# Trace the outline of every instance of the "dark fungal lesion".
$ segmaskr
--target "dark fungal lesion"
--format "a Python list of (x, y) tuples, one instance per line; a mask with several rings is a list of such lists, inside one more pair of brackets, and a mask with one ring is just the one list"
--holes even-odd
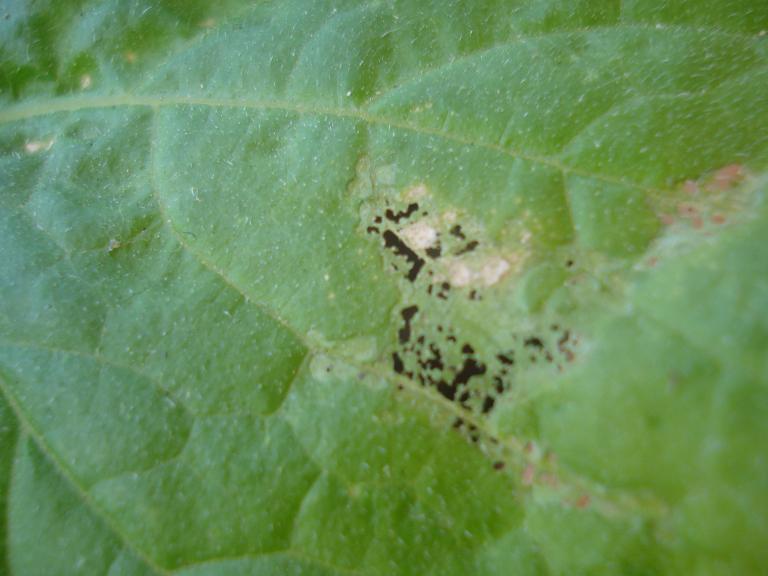
[[(365, 229), (366, 233), (381, 237), (384, 247), (396, 258), (391, 264), (392, 269), (398, 272), (403, 271), (406, 280), (413, 283), (418, 282), (427, 295), (442, 300), (449, 300), (452, 285), (447, 280), (446, 267), (457, 258), (465, 256), (477, 250), (481, 243), (480, 239), (470, 238), (463, 224), (459, 223), (449, 225), (445, 223), (443, 216), (429, 217), (430, 212), (418, 202), (403, 204), (386, 200), (383, 208), (375, 214)], [(479, 291), (475, 286), (457, 292), (470, 301), (478, 301), (482, 299)]]
[(414, 202), (409, 204), (406, 209), (401, 211), (395, 212), (390, 208), (386, 209), (385, 213), (385, 217), (389, 220), (395, 223), (398, 223), (402, 220), (410, 218), (419, 208), (419, 204)]
[[(369, 234), (381, 235), (384, 242), (385, 248), (391, 250), (395, 256), (403, 258), (408, 266), (406, 277), (410, 282), (414, 282), (418, 277), (425, 264), (425, 260), (412, 248), (394, 231), (388, 228), (383, 228), (385, 218), (391, 222), (398, 223), (402, 220), (410, 218), (419, 208), (418, 203), (412, 203), (403, 211), (394, 212), (391, 208), (387, 208), (383, 217), (379, 215), (374, 216), (374, 223), (382, 226), (371, 225), (367, 226), (366, 231)], [(399, 270), (398, 265), (393, 265), (395, 270)]]
[[(473, 418), (489, 416), (498, 406), (499, 401), (513, 390), (515, 377), (519, 374), (520, 360), (525, 366), (546, 361), (559, 369), (576, 358), (573, 348), (575, 341), (570, 330), (552, 324), (551, 330), (528, 334), (513, 334), (509, 340), (516, 343), (508, 349), (494, 350), (490, 353), (470, 340), (459, 338), (457, 332), (442, 315), (437, 323), (430, 321), (436, 312), (434, 308), (425, 310), (414, 304), (399, 308), (400, 323), (398, 331), (397, 350), (392, 355), (392, 368), (395, 373), (432, 390)], [(457, 421), (455, 427), (467, 432), (470, 428)], [(470, 439), (480, 435), (476, 429), (469, 434)]]
[(450, 230), (450, 234), (455, 237), (462, 240), (466, 240), (466, 237), (464, 233), (460, 224), (455, 224)]
[(456, 255), (463, 255), (473, 251), (479, 246), (479, 241), (473, 240), (469, 242), (456, 252)]
[(439, 285), (435, 285), (436, 287), (435, 293), (437, 298), (443, 300), (447, 300), (451, 289), (451, 283), (443, 281)]
[(400, 329), (398, 335), (400, 344), (405, 344), (410, 340), (411, 330), (411, 321), (412, 319), (418, 311), (418, 306), (415, 305), (404, 308), (401, 312), (404, 323)]
[[(482, 334), (473, 338), (462, 327), (464, 322), (450, 320), (458, 306), (480, 307), (487, 290), (495, 281), (485, 282), (479, 271), (494, 257), (500, 258), (478, 224), (451, 210), (444, 212), (436, 211), (428, 196), (418, 196), (418, 201), (397, 201), (393, 195), (380, 197), (365, 206), (363, 223), (366, 232), (380, 240), (387, 264), (402, 276), (404, 303), (392, 312), (396, 324), (389, 357), (397, 388), (416, 386), (429, 390), (454, 406), (460, 416), (454, 423), (455, 430), (469, 440), (488, 446), (498, 441), (478, 428), (484, 420), (490, 418), (515, 391), (517, 379), (532, 365), (550, 364), (561, 369), (575, 358), (573, 337), (558, 325), (556, 330), (525, 330), (499, 337), (507, 346), (491, 345)], [(455, 272), (457, 266), (467, 268), (472, 275), (468, 281)], [(416, 199), (403, 193), (408, 200)]]
[[(575, 354), (572, 348), (577, 345), (578, 341), (572, 334), (570, 330), (564, 329), (557, 340), (557, 348), (561, 355), (565, 358), (566, 362), (573, 362), (575, 358)], [(559, 327), (553, 326), (552, 328), (555, 332), (559, 330)]]
[(431, 246), (425, 249), (425, 252), (430, 258), (435, 259), (439, 258), (442, 254), (442, 249), (439, 239), (434, 246)]
[(385, 230), (383, 235), (385, 246), (393, 251), (396, 255), (404, 257), (410, 267), (406, 277), (409, 281), (414, 282), (418, 276), (425, 263), (425, 261), (415, 252), (396, 234), (390, 230)]

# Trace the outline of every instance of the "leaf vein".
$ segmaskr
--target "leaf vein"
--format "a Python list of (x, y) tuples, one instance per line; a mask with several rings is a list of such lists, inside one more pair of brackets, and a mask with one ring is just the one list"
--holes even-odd
[(42, 452), (71, 487), (86, 508), (99, 518), (118, 540), (149, 568), (156, 573), (165, 576), (172, 574), (156, 564), (144, 551), (135, 546), (119, 528), (119, 524), (108, 513), (95, 503), (85, 488), (77, 481), (77, 477), (65, 462), (46, 441), (44, 435), (36, 428), (11, 391), (4, 378), (0, 378), (0, 390), (19, 422)]
[[(655, 32), (660, 30), (654, 26), (639, 24), (629, 24), (618, 22), (616, 24), (591, 27), (552, 30), (545, 32), (533, 34), (516, 33), (515, 37), (495, 43), (433, 66), (422, 69), (415, 74), (402, 79), (396, 85), (392, 86), (365, 102), (363, 107), (370, 107), (390, 94), (409, 85), (419, 82), (427, 76), (438, 73), (455, 65), (459, 65), (487, 55), (497, 50), (502, 50), (518, 44), (527, 44), (531, 41), (543, 40), (570, 34), (587, 34), (611, 32), (628, 28), (642, 31)], [(662, 30), (676, 32), (695, 32), (735, 38), (742, 40), (758, 40), (757, 36), (724, 31), (714, 28), (677, 25), (665, 25)]]

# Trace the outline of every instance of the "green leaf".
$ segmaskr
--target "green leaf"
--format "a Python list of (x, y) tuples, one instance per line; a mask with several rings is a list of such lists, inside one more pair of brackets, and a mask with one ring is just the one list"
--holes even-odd
[(422, 576), (762, 574), (768, 569), (768, 419), (768, 35), (768, 4), (746, 0), (571, 2), (556, 0), (194, 2), (97, 0), (21, 2), (0, 3), (0, 518), (0, 572), (16, 575), (307, 575)]

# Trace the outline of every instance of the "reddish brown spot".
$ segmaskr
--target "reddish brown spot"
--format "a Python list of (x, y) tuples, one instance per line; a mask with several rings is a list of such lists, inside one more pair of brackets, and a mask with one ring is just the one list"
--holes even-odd
[(533, 483), (535, 475), (535, 470), (532, 464), (528, 464), (525, 468), (522, 473), (521, 479), (524, 486), (531, 486)]
[(557, 456), (556, 454), (552, 452), (548, 452), (545, 457), (546, 461), (548, 464), (553, 466), (557, 465)]
[(737, 164), (731, 164), (719, 169), (714, 175), (710, 186), (717, 191), (725, 191), (731, 188), (742, 180), (745, 175), (744, 166)]
[(493, 464), (493, 468), (496, 470), (500, 470), (504, 468), (505, 464), (503, 461), (497, 461)]
[(720, 214), (715, 214), (711, 217), (711, 221), (716, 224), (720, 225), (725, 223), (726, 222), (726, 218), (724, 215)]
[(702, 228), (704, 224), (703, 219), (699, 216), (695, 216), (692, 220), (692, 224), (695, 229), (700, 229)]
[(683, 190), (688, 194), (693, 196), (699, 193), (699, 187), (697, 182), (693, 180), (686, 180), (683, 186)]
[(545, 484), (553, 488), (558, 486), (558, 481), (557, 477), (553, 474), (542, 474), (540, 477), (540, 481)]
[(534, 450), (535, 446), (533, 442), (529, 441), (525, 444), (524, 448), (524, 452), (527, 454), (531, 454)]
[(677, 208), (679, 214), (684, 217), (690, 217), (698, 215), (698, 209), (694, 206), (690, 204), (680, 203)]
[(668, 226), (672, 225), (674, 222), (674, 217), (671, 215), (665, 213), (661, 213), (659, 216), (660, 221), (665, 225)]
[(577, 508), (582, 509), (588, 507), (590, 503), (590, 499), (589, 495), (585, 494), (582, 494), (577, 500), (575, 504)]

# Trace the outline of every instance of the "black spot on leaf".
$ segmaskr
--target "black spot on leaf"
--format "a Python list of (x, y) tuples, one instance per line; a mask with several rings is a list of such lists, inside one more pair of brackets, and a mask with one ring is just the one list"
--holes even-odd
[(419, 209), (418, 203), (411, 203), (404, 211), (400, 211), (396, 213), (391, 209), (387, 209), (385, 213), (385, 217), (389, 220), (393, 222), (398, 223), (402, 220), (408, 218), (415, 212)]
[(404, 321), (403, 325), (399, 331), (398, 335), (400, 344), (406, 343), (410, 340), (411, 332), (411, 327), (410, 323), (412, 319), (418, 311), (418, 307), (414, 305), (405, 308), (401, 311), (401, 315)]
[(430, 258), (435, 259), (440, 258), (442, 249), (439, 240), (436, 245), (426, 248), (425, 252)]
[(407, 275), (407, 279), (412, 282), (416, 280), (420, 271), (425, 263), (423, 259), (418, 256), (415, 252), (392, 231), (386, 230), (383, 234), (386, 247), (392, 249), (395, 254), (403, 257), (411, 264), (411, 268)]
[(471, 252), (475, 250), (479, 244), (479, 242), (475, 240), (469, 242), (457, 252), (456, 251), (456, 255), (462, 255)]
[(393, 370), (399, 374), (403, 374), (404, 370), (404, 366), (403, 362), (401, 358), (397, 352), (392, 354), (393, 362)]
[(525, 347), (532, 347), (541, 350), (545, 347), (544, 346), (543, 341), (539, 338), (534, 336), (534, 337), (527, 338), (524, 342)]
[(462, 230), (462, 226), (457, 224), (450, 229), (450, 234), (460, 239), (465, 240), (466, 238)]

